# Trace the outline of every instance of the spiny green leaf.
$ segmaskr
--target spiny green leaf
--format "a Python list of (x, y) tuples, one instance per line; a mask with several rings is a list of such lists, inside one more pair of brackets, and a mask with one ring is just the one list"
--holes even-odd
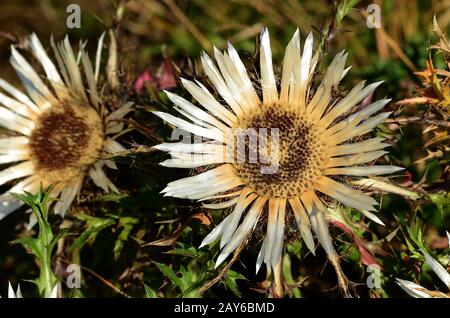
[(14, 243), (19, 244), (20, 244), (26, 248), (27, 249), (31, 250), (32, 253), (36, 256), (38, 256), (40, 253), (40, 248), (39, 248), (37, 240), (31, 237), (22, 237), (15, 240)]
[(116, 223), (115, 219), (107, 218), (103, 218), (95, 217), (83, 214), (79, 214), (81, 215), (77, 215), (77, 218), (81, 220), (86, 221), (87, 229), (81, 234), (79, 238), (75, 240), (70, 248), (72, 250), (81, 248), (88, 242), (92, 244), (95, 240), (95, 239), (99, 232), (108, 227)]
[(164, 264), (156, 262), (153, 262), (164, 275), (169, 278), (172, 283), (182, 289), (183, 287), (183, 283), (181, 279), (175, 273), (172, 268)]
[(178, 255), (186, 257), (197, 258), (199, 257), (199, 254), (195, 247), (190, 247), (188, 248), (176, 248), (166, 252), (164, 253), (167, 254)]
[(42, 186), (36, 194), (28, 193), (23, 193), (15, 197), (22, 200), (31, 207), (38, 221), (38, 238), (27, 237), (23, 237), (16, 240), (16, 243), (22, 244), (25, 248), (30, 249), (32, 253), (36, 256), (39, 266), (39, 277), (34, 281), (38, 288), (41, 297), (46, 297), (50, 296), (53, 289), (56, 284), (57, 279), (51, 268), (51, 262), (52, 252), (55, 245), (60, 238), (66, 235), (66, 231), (64, 230), (55, 236), (52, 231), (51, 226), (48, 221), (48, 207), (53, 199), (49, 196), (53, 187), (48, 187), (45, 191)]
[(114, 257), (116, 260), (119, 256), (122, 249), (124, 245), (124, 242), (127, 241), (130, 234), (135, 225), (139, 223), (139, 221), (137, 218), (129, 217), (120, 217), (118, 226), (123, 228), (123, 229), (120, 233), (118, 238), (115, 243), (114, 248)]
[(449, 206), (450, 206), (450, 197), (448, 193), (434, 193), (429, 196), (431, 201), (438, 207), (442, 214), (444, 207)]
[(237, 297), (241, 297), (241, 294), (239, 290), (237, 285), (236, 280), (248, 280), (245, 276), (238, 272), (231, 270), (229, 270), (226, 275), (224, 281), (227, 288), (231, 290)]

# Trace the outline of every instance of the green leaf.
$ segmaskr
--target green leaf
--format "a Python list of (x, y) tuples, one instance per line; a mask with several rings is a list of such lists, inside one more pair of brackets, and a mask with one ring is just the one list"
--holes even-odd
[(157, 294), (154, 290), (144, 283), (144, 287), (147, 299), (148, 298), (158, 298)]
[(116, 193), (110, 192), (112, 193), (108, 193), (98, 198), (97, 201), (110, 202), (119, 202), (123, 199), (129, 197), (129, 195), (124, 193)]
[(95, 240), (99, 232), (106, 228), (115, 224), (117, 222), (111, 218), (100, 218), (82, 214), (79, 215), (77, 215), (77, 218), (86, 222), (87, 228), (80, 236), (80, 237), (73, 242), (69, 250), (81, 249), (86, 243), (92, 244)]
[(44, 190), (41, 184), (39, 191), (35, 194), (25, 192), (25, 193), (14, 196), (23, 201), (31, 207), (38, 221), (38, 238), (26, 237), (19, 238), (15, 241), (31, 251), (36, 256), (39, 266), (39, 277), (33, 281), (37, 286), (41, 297), (49, 297), (53, 289), (57, 282), (57, 279), (51, 268), (51, 261), (53, 249), (59, 239), (67, 235), (67, 231), (63, 230), (56, 235), (53, 234), (51, 226), (48, 220), (48, 209), (50, 204), (54, 199), (49, 196), (53, 188), (48, 186), (47, 190)]
[[(287, 284), (292, 285), (296, 283), (292, 275), (291, 262), (290, 256), (289, 254), (285, 254), (283, 258), (283, 263), (282, 261), (283, 267), (283, 275), (285, 279)], [(300, 288), (296, 287), (291, 289), (292, 294), (293, 292), (294, 297), (298, 298), (302, 297), (301, 296)]]
[(50, 247), (53, 248), (57, 243), (60, 239), (69, 236), (74, 235), (74, 233), (72, 233), (68, 230), (70, 229), (61, 229), (60, 232), (57, 233), (57, 235), (55, 235), (51, 243), (50, 242)]
[(165, 254), (177, 255), (187, 257), (194, 258), (198, 258), (199, 256), (199, 254), (195, 247), (191, 247), (187, 248), (176, 248), (169, 251), (165, 252)]
[(339, 25), (342, 20), (354, 7), (359, 1), (360, 0), (344, 0), (340, 2), (337, 8), (336, 19)]
[(123, 229), (120, 233), (118, 238), (115, 243), (114, 248), (114, 258), (116, 259), (119, 257), (125, 241), (127, 241), (130, 234), (135, 225), (139, 223), (139, 221), (137, 218), (129, 217), (121, 217), (119, 220), (119, 227), (123, 227)]
[(181, 278), (176, 275), (172, 268), (164, 264), (156, 262), (153, 262), (164, 275), (169, 278), (173, 285), (174, 285), (182, 289), (183, 291), (183, 282), (182, 282)]
[(14, 243), (19, 244), (20, 244), (26, 248), (27, 249), (31, 250), (31, 251), (34, 255), (39, 257), (40, 251), (37, 240), (31, 237), (22, 237), (15, 240)]
[(287, 251), (298, 258), (300, 261), (301, 259), (301, 253), (302, 245), (300, 240), (298, 240), (288, 244), (287, 247)]
[(450, 206), (450, 197), (448, 193), (434, 193), (429, 196), (431, 201), (438, 207), (442, 214), (444, 207), (449, 206)]
[(224, 281), (227, 288), (233, 292), (237, 297), (241, 297), (242, 296), (239, 290), (237, 285), (236, 280), (240, 279), (241, 280), (247, 280), (247, 278), (243, 275), (240, 273), (230, 270), (229, 270), (226, 275), (225, 277), (225, 281)]

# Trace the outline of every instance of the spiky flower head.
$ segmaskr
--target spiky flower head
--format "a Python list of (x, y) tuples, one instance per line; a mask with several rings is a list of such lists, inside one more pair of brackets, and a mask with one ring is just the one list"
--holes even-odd
[(96, 185), (106, 191), (118, 191), (116, 187), (108, 178), (103, 170), (105, 166), (118, 169), (113, 161), (101, 159), (106, 154), (126, 150), (114, 138), (123, 131), (124, 125), (121, 120), (131, 109), (132, 104), (121, 100), (116, 93), (118, 86), (117, 61), (117, 47), (114, 34), (110, 31), (109, 55), (105, 73), (101, 72), (102, 55), (104, 43), (104, 33), (99, 40), (94, 65), (84, 48), (87, 43), (80, 43), (79, 52), (75, 53), (67, 37), (60, 43), (51, 42), (58, 68), (50, 58), (36, 35), (32, 34), (29, 39), (30, 50), (43, 67), (46, 76), (40, 76), (25, 58), (13, 47), (10, 61), (26, 89), (26, 94), (0, 78), (0, 125), (9, 130), (0, 138), (0, 165), (13, 164), (0, 172), (0, 185), (20, 179), (10, 190), (0, 196), (0, 219), (23, 205), (22, 201), (15, 199), (12, 193), (37, 192), (40, 186), (46, 187), (53, 185), (52, 196), (61, 199), (55, 204), (54, 212), (63, 215), (81, 190), (85, 177), (89, 176)]
[(231, 207), (231, 213), (203, 240), (202, 247), (220, 238), (221, 252), (215, 264), (220, 264), (239, 246), (244, 242), (261, 219), (267, 223), (265, 237), (257, 260), (256, 271), (264, 264), (273, 276), (277, 294), (281, 295), (281, 263), (285, 229), (295, 223), (308, 248), (315, 254), (314, 233), (338, 272), (338, 278), (343, 279), (328, 229), (327, 218), (329, 201), (336, 201), (356, 209), (370, 218), (377, 219), (372, 212), (376, 211), (377, 202), (371, 196), (348, 185), (347, 181), (358, 177), (393, 173), (401, 168), (389, 165), (364, 165), (388, 153), (384, 149), (389, 145), (380, 138), (361, 138), (389, 117), (389, 111), (377, 114), (390, 100), (382, 99), (360, 108), (356, 106), (373, 92), (380, 82), (366, 86), (363, 80), (344, 96), (338, 93), (338, 84), (350, 68), (345, 68), (346, 55), (343, 51), (335, 56), (317, 88), (313, 84), (319, 54), (313, 54), (313, 34), (309, 34), (301, 51), (299, 31), (296, 32), (286, 48), (280, 80), (274, 74), (268, 30), (264, 29), (261, 35), (259, 58), (259, 81), (252, 80), (238, 54), (230, 43), (226, 52), (214, 51), (217, 66), (207, 54), (202, 55), (202, 67), (222, 99), (218, 101), (202, 83), (182, 79), (183, 85), (201, 106), (196, 106), (179, 96), (166, 92), (176, 109), (185, 119), (161, 112), (154, 113), (177, 128), (204, 138), (199, 142), (189, 144), (184, 142), (159, 144), (156, 148), (170, 153), (172, 158), (162, 162), (163, 166), (184, 168), (209, 167), (208, 171), (170, 183), (163, 191), (164, 195), (211, 202), (205, 207), (221, 209)]

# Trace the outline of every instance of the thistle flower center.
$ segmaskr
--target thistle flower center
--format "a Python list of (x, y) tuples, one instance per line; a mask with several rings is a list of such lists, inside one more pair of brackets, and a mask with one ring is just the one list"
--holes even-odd
[[(244, 162), (238, 160), (234, 165), (238, 175), (244, 182), (256, 192), (263, 196), (292, 197), (298, 195), (311, 188), (313, 182), (320, 174), (324, 160), (325, 146), (315, 125), (306, 114), (277, 104), (272, 105), (262, 105), (240, 120), (237, 127), (246, 129), (249, 135), (245, 142), (247, 156)], [(258, 161), (250, 160), (251, 153), (258, 155)], [(235, 147), (235, 153), (239, 152), (239, 141)], [(256, 134), (258, 138), (252, 138), (250, 132)]]
[(102, 150), (104, 138), (104, 132), (102, 121), (96, 110), (89, 106), (80, 106), (74, 107), (67, 104), (64, 104), (57, 107), (52, 107), (45, 111), (41, 114), (31, 135), (29, 145), (35, 170), (41, 177), (44, 183), (49, 184), (68, 181), (75, 177), (82, 175), (98, 158)]

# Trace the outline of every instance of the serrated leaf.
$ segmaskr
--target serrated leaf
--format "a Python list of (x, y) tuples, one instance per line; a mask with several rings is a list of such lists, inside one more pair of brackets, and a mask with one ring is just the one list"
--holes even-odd
[(236, 280), (247, 280), (247, 278), (243, 275), (242, 274), (235, 271), (229, 270), (226, 275), (224, 281), (227, 288), (234, 293), (237, 297), (241, 297), (242, 296), (239, 290), (237, 285)]
[(336, 19), (339, 24), (343, 18), (347, 15), (360, 0), (345, 0), (340, 2), (337, 8)]
[(113, 251), (114, 253), (114, 257), (116, 260), (119, 256), (121, 252), (124, 245), (124, 242), (127, 241), (130, 234), (135, 225), (139, 223), (139, 221), (137, 218), (129, 217), (120, 217), (118, 226), (123, 228), (119, 235), (118, 239), (115, 242)]
[(106, 228), (115, 224), (117, 222), (113, 219), (109, 218), (100, 218), (82, 214), (76, 217), (81, 220), (86, 221), (87, 228), (80, 236), (80, 237), (73, 242), (69, 250), (79, 249), (83, 247), (88, 242), (92, 244), (95, 240), (99, 232)]
[(38, 238), (26, 237), (19, 238), (16, 242), (21, 244), (26, 248), (30, 249), (32, 253), (36, 256), (39, 266), (39, 277), (33, 281), (37, 286), (41, 297), (49, 297), (51, 294), (57, 282), (57, 279), (51, 268), (51, 260), (53, 248), (59, 239), (65, 235), (65, 230), (54, 236), (51, 226), (48, 221), (48, 209), (50, 202), (54, 200), (49, 196), (53, 187), (49, 187), (45, 192), (41, 184), (40, 190), (35, 194), (29, 193), (24, 193), (20, 195), (16, 195), (16, 198), (21, 199), (31, 207), (38, 221)]
[[(283, 275), (287, 284), (289, 285), (293, 285), (296, 283), (292, 275), (291, 262), (290, 255), (286, 253), (283, 257), (283, 263), (282, 261), (283, 267)], [(291, 291), (295, 298), (300, 298), (301, 296), (300, 289), (297, 287), (291, 289)]]
[(190, 249), (182, 248), (176, 248), (169, 251), (165, 252), (165, 254), (177, 255), (186, 257), (197, 258), (199, 255), (198, 251), (193, 247), (188, 248)]
[(205, 283), (205, 280), (203, 279), (200, 280), (195, 282), (191, 282), (190, 286), (187, 287), (183, 292), (182, 297), (193, 298), (199, 297), (198, 289)]
[(120, 193), (115, 193), (111, 192), (111, 193), (104, 194), (104, 195), (96, 199), (97, 201), (110, 202), (119, 202), (123, 199), (129, 197), (129, 195), (128, 194)]
[(15, 240), (14, 243), (19, 244), (20, 244), (26, 248), (27, 249), (31, 250), (31, 251), (35, 256), (39, 256), (37, 255), (40, 254), (40, 250), (39, 249), (37, 240), (31, 237), (22, 237)]
[(192, 272), (188, 270), (183, 266), (181, 266), (180, 269), (181, 275), (182, 289), (183, 292), (191, 285), (193, 278)]

